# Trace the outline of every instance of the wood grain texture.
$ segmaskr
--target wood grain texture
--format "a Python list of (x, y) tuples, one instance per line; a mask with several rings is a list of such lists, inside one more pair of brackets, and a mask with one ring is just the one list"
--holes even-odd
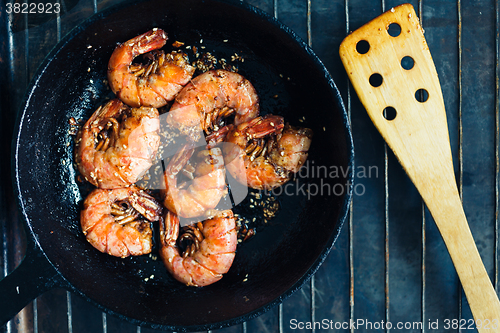
[[(416, 14), (411, 4), (403, 4), (392, 9), (363, 26), (345, 38), (340, 47), (340, 56), (352, 84), (371, 119), (417, 188), (430, 211), (442, 235), (461, 281), (471, 309), (476, 321), (495, 320), (500, 324), (500, 303), (482, 261), (469, 228), (462, 206), (454, 175), (452, 158), (447, 127), (446, 113), (437, 72)], [(407, 56), (411, 57), (414, 63), (411, 69), (404, 69), (401, 62)], [(392, 120), (384, 116), (384, 110), (388, 107), (394, 108), (397, 112)], [(420, 89), (424, 89), (429, 95), (425, 102), (418, 101)], [(399, 34), (389, 34), (389, 30), (396, 23), (400, 29)], [(374, 74), (382, 77), (382, 81), (377, 83), (372, 80)], [(369, 48), (361, 49), (360, 41), (369, 44)], [(484, 330), (478, 325), (478, 331), (500, 331), (500, 330)]]

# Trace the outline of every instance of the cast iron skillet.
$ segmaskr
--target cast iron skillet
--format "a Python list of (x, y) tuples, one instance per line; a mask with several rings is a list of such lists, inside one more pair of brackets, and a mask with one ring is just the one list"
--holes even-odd
[[(350, 130), (340, 95), (329, 74), (315, 54), (291, 31), (259, 10), (244, 4), (217, 0), (188, 0), (178, 1), (151, 0), (119, 6), (98, 14), (70, 33), (48, 56), (29, 88), (14, 142), (14, 175), (19, 203), (30, 238), (26, 258), (16, 270), (0, 282), (0, 324), (4, 323), (35, 297), (52, 287), (62, 287), (77, 293), (107, 312), (139, 325), (181, 331), (204, 330), (233, 325), (257, 316), (280, 302), (300, 287), (314, 273), (325, 258), (337, 237), (346, 216), (352, 189), (353, 149)], [(309, 174), (303, 173), (279, 198), (281, 209), (275, 218), (253, 238), (239, 247), (235, 261), (229, 273), (218, 283), (199, 289), (182, 285), (171, 278), (160, 261), (147, 256), (122, 259), (100, 253), (88, 244), (79, 228), (78, 217), (82, 196), (73, 165), (73, 137), (67, 133), (71, 130), (69, 118), (86, 119), (110, 93), (105, 80), (107, 62), (115, 45), (154, 27), (160, 27), (167, 31), (171, 42), (178, 40), (229, 61), (235, 52), (244, 57), (245, 62), (236, 62), (240, 72), (254, 84), (261, 99), (262, 112), (282, 114), (290, 124), (310, 127), (315, 131), (309, 159)], [(246, 207), (235, 207), (243, 212)]]

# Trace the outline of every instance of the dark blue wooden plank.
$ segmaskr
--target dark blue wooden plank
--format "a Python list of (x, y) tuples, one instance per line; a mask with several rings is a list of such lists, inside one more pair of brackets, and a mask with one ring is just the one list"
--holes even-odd
[(245, 323), (246, 327), (246, 332), (279, 332), (279, 322), (278, 307), (274, 307), (267, 312), (258, 317), (250, 320)]
[(74, 28), (80, 24), (89, 17), (94, 14), (94, 8), (95, 0), (79, 0), (81, 1), (70, 0), (66, 7), (67, 7), (67, 11), (61, 16), (60, 21), (60, 37), (62, 38)]
[[(462, 10), (463, 36), (462, 71), (463, 143), (463, 199), (464, 209), (479, 251), (482, 256), (484, 264), (491, 277), (493, 277), (494, 242), (495, 208), (495, 108), (494, 100), (495, 94), (495, 39), (496, 23), (494, 1), (476, 1), (463, 3)], [(464, 305), (462, 313), (464, 319), (472, 319), (469, 308)]]
[(292, 30), (301, 38), (305, 41), (307, 41), (307, 1), (295, 0), (290, 0), (286, 1), (280, 0), (277, 6), (277, 16), (278, 20), (282, 22), (286, 25)]
[[(1, 119), (1, 131), (2, 155), (8, 157), (2, 160), (0, 173), (2, 174), (0, 186), (1, 192), (1, 208), (0, 228), (2, 235), (1, 257), (2, 263), (2, 277), (15, 269), (24, 257), (26, 245), (26, 238), (23, 221), (18, 214), (10, 176), (12, 172), (9, 159), (12, 154), (11, 143), (15, 121), (28, 81), (28, 76), (26, 72), (28, 65), (25, 47), (27, 38), (27, 31), (22, 29), (14, 34), (12, 29), (14, 22), (19, 15), (7, 15), (4, 1), (0, 6), (2, 12), (0, 20), (2, 37), (0, 41), (2, 47), (0, 57), (2, 79), (0, 81)], [(2, 329), (9, 332), (33, 331), (33, 303), (30, 303)], [(27, 22), (23, 21), (22, 27), (27, 26)]]
[(137, 326), (116, 317), (112, 315), (106, 315), (105, 320), (106, 333), (137, 333)]
[(102, 316), (102, 312), (96, 307), (79, 296), (72, 293), (71, 298), (71, 321), (72, 333), (101, 332), (103, 331)]
[(30, 81), (34, 76), (39, 66), (53, 47), (57, 44), (57, 24), (56, 20), (51, 20), (41, 25), (34, 27), (28, 30), (28, 38), (27, 42), (28, 48), (28, 77)]
[[(339, 236), (330, 253), (315, 275), (314, 288), (314, 320), (319, 323), (321, 328), (334, 329), (349, 319), (350, 311), (350, 287), (349, 264), (349, 217), (345, 223)], [(347, 101), (347, 77), (339, 56), (339, 47), (346, 34), (346, 18), (344, 2), (338, 2), (319, 0), (311, 2), (311, 47), (327, 68), (340, 91), (344, 100)]]
[(298, 290), (287, 299), (283, 303), (282, 307), (283, 327), (285, 331), (292, 329), (295, 327), (300, 327), (301, 323), (306, 323), (312, 321), (311, 314), (311, 286), (310, 281), (304, 284), (302, 288)]
[(243, 324), (238, 324), (232, 326), (220, 329), (210, 331), (207, 333), (242, 333), (243, 331)]
[[(439, 77), (446, 109), (449, 133), (455, 172), (459, 180), (459, 150), (460, 146), (459, 131), (459, 67), (458, 63), (459, 55), (459, 49), (457, 44), (458, 36), (458, 10), (456, 1), (434, 1), (432, 2), (424, 2), (423, 11), (423, 24), (425, 31), (425, 36), (431, 52)], [(459, 281), (445, 245), (435, 224), (427, 209), (426, 211), (426, 249), (425, 276), (426, 280), (425, 295), (425, 312), (427, 321), (444, 323), (445, 320), (452, 320), (458, 318), (459, 296)]]
[(272, 16), (274, 16), (274, 8), (273, 1), (271, 0), (248, 0), (244, 2), (259, 9), (263, 11)]
[[(384, 212), (385, 208), (384, 173), (384, 142), (368, 116), (364, 108), (352, 89), (352, 116), (352, 127), (356, 152), (355, 162), (356, 168), (356, 182), (358, 186), (358, 194), (354, 196), (352, 213), (354, 221), (353, 228), (353, 284), (354, 301), (353, 320), (363, 320), (367, 322), (380, 322), (385, 319), (385, 229), (384, 225), (385, 217)], [(349, 1), (349, 29), (353, 31), (382, 13), (381, 2), (357, 1)], [(370, 175), (361, 171), (369, 169), (378, 171)]]
[[(422, 315), (420, 310), (422, 306), (422, 278), (421, 274), (422, 264), (422, 243), (421, 239), (422, 219), (422, 204), (420, 195), (391, 151), (388, 151), (388, 177), (389, 199), (388, 205), (389, 213), (389, 277), (388, 286), (389, 318), (391, 323), (406, 322), (422, 322)], [(409, 332), (418, 332), (418, 327), (407, 330)]]
[(38, 324), (38, 332), (59, 332), (63, 333), (68, 332), (67, 301), (67, 291), (62, 289), (54, 289), (42, 295), (37, 298), (37, 307), (36, 307), (38, 319), (37, 326)]

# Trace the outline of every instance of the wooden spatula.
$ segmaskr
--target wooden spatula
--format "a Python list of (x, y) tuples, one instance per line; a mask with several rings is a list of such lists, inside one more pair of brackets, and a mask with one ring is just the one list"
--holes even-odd
[(353, 86), (373, 122), (406, 171), (418, 190), (431, 213), (442, 235), (458, 274), (476, 322), (477, 329), (481, 332), (500, 332), (500, 303), (477, 250), (465, 216), (454, 176), (445, 109), (440, 85), (435, 67), (416, 13), (410, 4), (404, 4), (390, 10), (366, 24), (345, 38), (340, 47), (340, 56)]

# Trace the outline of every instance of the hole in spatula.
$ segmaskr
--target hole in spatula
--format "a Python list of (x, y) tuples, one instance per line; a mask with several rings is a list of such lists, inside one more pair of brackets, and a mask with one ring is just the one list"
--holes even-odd
[(391, 121), (395, 119), (397, 114), (396, 109), (392, 107), (388, 106), (390, 107), (386, 107), (383, 111), (383, 115), (385, 119)]
[(357, 52), (361, 54), (365, 54), (369, 51), (370, 47), (370, 44), (365, 40), (361, 40), (356, 44), (356, 48)]
[(417, 101), (422, 103), (427, 101), (429, 96), (427, 90), (423, 89), (418, 89), (415, 93), (415, 97)]
[(388, 27), (387, 30), (390, 36), (395, 37), (399, 36), (401, 32), (401, 28), (399, 24), (395, 23), (391, 23)]
[(403, 69), (408, 70), (412, 69), (414, 66), (414, 62), (413, 58), (409, 56), (404, 56), (401, 61), (401, 65)]
[(383, 82), (383, 78), (380, 74), (376, 73), (375, 73), (371, 75), (369, 79), (370, 84), (374, 87), (379, 87)]

